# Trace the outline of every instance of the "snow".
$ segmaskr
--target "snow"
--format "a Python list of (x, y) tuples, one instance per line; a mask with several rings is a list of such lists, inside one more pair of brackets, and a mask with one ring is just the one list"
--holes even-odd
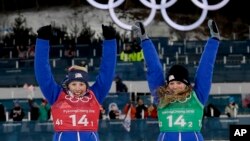
[[(55, 25), (61, 27), (62, 25), (66, 25), (68, 33), (72, 33), (74, 25), (81, 27), (83, 21), (87, 22), (87, 25), (91, 27), (96, 32), (95, 37), (101, 36), (102, 29), (101, 28), (101, 24), (107, 24), (114, 23), (111, 18), (109, 14), (108, 10), (102, 10), (95, 8), (91, 6), (86, 6), (82, 7), (74, 8), (74, 9), (66, 7), (56, 7), (45, 9), (38, 11), (23, 11), (19, 14), (26, 18), (27, 23), (27, 27), (31, 27), (36, 34), (37, 29), (42, 26), (50, 24)], [(147, 32), (150, 37), (168, 37), (171, 41), (178, 40), (177, 36), (173, 29), (166, 24), (165, 21), (157, 21), (153, 20), (146, 28)], [(11, 28), (14, 22), (14, 19), (18, 17), (18, 13), (16, 12), (14, 13), (10, 13), (6, 14), (0, 13), (0, 34), (4, 34), (2, 29), (7, 29)], [(121, 11), (116, 10), (116, 14), (122, 22), (132, 25), (134, 21), (139, 20), (135, 18), (127, 11), (125, 16)], [(196, 40), (197, 36), (195, 32), (189, 31), (191, 32), (185, 32), (186, 39), (191, 40)], [(123, 29), (116, 25), (113, 25), (119, 33), (128, 36), (130, 35), (130, 32)], [(204, 34), (198, 35), (199, 39), (205, 39), (207, 38)]]

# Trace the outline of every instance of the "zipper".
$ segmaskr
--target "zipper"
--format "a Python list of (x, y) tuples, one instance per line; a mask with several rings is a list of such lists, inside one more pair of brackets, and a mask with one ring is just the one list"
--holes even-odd
[(161, 141), (164, 141), (165, 135), (165, 134), (164, 132), (161, 138)]
[(80, 135), (78, 130), (77, 133), (77, 141), (80, 141)]
[(59, 134), (58, 141), (61, 141), (61, 137), (63, 132), (60, 132)]
[(196, 139), (196, 141), (199, 141), (198, 136), (196, 132), (194, 132)]
[(181, 134), (181, 132), (179, 132), (178, 137), (178, 141), (182, 141)]
[(96, 136), (95, 132), (92, 132), (93, 135), (95, 139), (95, 141), (98, 141), (97, 134)]

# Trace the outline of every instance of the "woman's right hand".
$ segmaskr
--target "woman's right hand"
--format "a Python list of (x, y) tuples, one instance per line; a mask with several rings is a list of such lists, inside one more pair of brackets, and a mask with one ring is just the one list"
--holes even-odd
[(52, 29), (51, 25), (45, 25), (47, 26), (40, 27), (37, 31), (38, 35), (37, 38), (46, 40), (50, 40), (52, 36)]

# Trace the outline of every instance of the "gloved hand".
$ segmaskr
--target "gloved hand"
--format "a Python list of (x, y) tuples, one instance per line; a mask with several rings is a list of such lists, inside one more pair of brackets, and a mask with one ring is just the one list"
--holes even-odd
[(51, 25), (45, 25), (47, 26), (40, 27), (37, 31), (38, 35), (37, 38), (46, 40), (50, 40), (52, 36), (53, 32), (52, 34), (52, 29)]
[(210, 33), (211, 37), (215, 39), (220, 40), (220, 36), (218, 28), (215, 22), (216, 21), (214, 21), (211, 19), (209, 19), (208, 22), (208, 26), (210, 30)]
[(141, 41), (148, 39), (148, 37), (146, 33), (145, 28), (142, 22), (134, 22), (136, 23), (132, 26), (132, 30), (133, 34), (136, 34), (134, 35), (138, 37), (142, 40)]
[(108, 26), (102, 25), (103, 36), (105, 40), (109, 40), (117, 38), (116, 37), (116, 31), (112, 26)]

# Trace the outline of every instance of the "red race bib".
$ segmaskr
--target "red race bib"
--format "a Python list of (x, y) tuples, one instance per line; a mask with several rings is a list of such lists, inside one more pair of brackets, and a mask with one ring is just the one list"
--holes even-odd
[(51, 109), (53, 120), (54, 127), (55, 131), (97, 131), (98, 129), (99, 116), (100, 110), (100, 106), (98, 102), (95, 97), (94, 93), (92, 91), (88, 91), (90, 92), (86, 94), (82, 97), (76, 98), (69, 95), (66, 95), (65, 92), (61, 92), (58, 99), (53, 105)]

